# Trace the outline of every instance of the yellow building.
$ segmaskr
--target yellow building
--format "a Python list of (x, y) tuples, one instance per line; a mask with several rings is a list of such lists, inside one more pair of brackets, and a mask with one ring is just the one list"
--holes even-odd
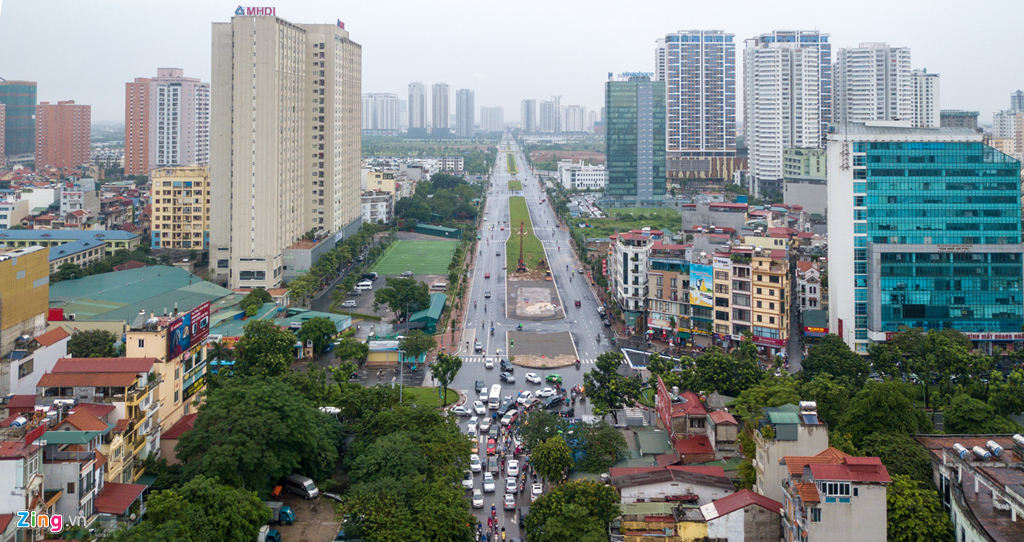
[(19, 337), (25, 335), (31, 338), (44, 333), (46, 329), (49, 295), (49, 284), (48, 249), (41, 247), (28, 247), (20, 249), (0, 252), (0, 334), (0, 354), (5, 356), (14, 348)]
[(784, 351), (789, 334), (788, 304), (790, 283), (787, 256), (786, 251), (755, 248), (751, 261), (752, 273), (753, 303), (752, 312), (753, 318), (751, 330), (753, 342), (771, 354), (778, 354)]
[(731, 286), (731, 262), (729, 254), (716, 252), (713, 257), (712, 265), (713, 271), (714, 302), (713, 313), (714, 324), (712, 336), (715, 344), (725, 346), (729, 344), (732, 329), (731, 322), (731, 302), (730, 298)]
[(152, 170), (152, 248), (190, 249), (203, 250), (208, 249), (210, 224), (210, 177), (206, 167), (196, 166), (184, 166)]
[(380, 191), (395, 194), (396, 189), (395, 176), (395, 172), (372, 171), (368, 171), (366, 177), (366, 186), (362, 188), (365, 191)]
[(786, 250), (788, 245), (788, 239), (781, 237), (771, 237), (749, 236), (743, 236), (743, 245), (747, 245), (756, 247), (760, 247), (765, 250)]
[(205, 388), (206, 378), (206, 341), (209, 323), (209, 303), (205, 303), (191, 311), (170, 317), (146, 317), (142, 315), (131, 326), (126, 335), (126, 353), (128, 357), (154, 358), (153, 372), (159, 375), (160, 383), (159, 394), (161, 401), (158, 414), (161, 427), (165, 430), (169, 429), (184, 416), (197, 410), (190, 402), (197, 399), (197, 393)]

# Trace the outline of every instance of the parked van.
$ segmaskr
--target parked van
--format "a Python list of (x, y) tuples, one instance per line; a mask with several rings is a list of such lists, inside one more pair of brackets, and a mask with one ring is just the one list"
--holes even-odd
[(356, 291), (365, 291), (372, 290), (372, 283), (368, 281), (364, 281), (357, 284), (354, 289)]
[(444, 282), (438, 282), (440, 283), (435, 283), (431, 286), (430, 290), (433, 291), (437, 291), (442, 292), (447, 290), (447, 284)]
[(375, 272), (370, 272), (362, 275), (362, 279), (372, 281), (370, 282), (377, 280), (378, 276), (379, 275)]
[(283, 482), (284, 488), (288, 492), (302, 497), (307, 500), (319, 497), (319, 491), (312, 480), (310, 478), (297, 474), (290, 474), (284, 478)]

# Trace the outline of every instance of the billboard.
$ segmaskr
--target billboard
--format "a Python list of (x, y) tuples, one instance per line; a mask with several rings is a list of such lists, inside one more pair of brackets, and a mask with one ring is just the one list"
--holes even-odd
[(708, 265), (692, 264), (690, 267), (690, 302), (692, 306), (713, 307), (713, 292), (712, 267)]
[(185, 352), (205, 341), (209, 334), (210, 302), (204, 302), (203, 304), (180, 316), (171, 322), (168, 328), (169, 339), (168, 344), (168, 361), (180, 356)]

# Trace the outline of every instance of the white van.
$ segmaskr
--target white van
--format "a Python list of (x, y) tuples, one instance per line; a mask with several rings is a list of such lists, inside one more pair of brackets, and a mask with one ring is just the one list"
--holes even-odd
[(442, 292), (447, 290), (447, 284), (444, 282), (440, 282), (438, 283), (434, 283), (430, 288), (431, 291), (437, 291)]
[(354, 289), (356, 291), (365, 291), (372, 290), (372, 282), (368, 281), (364, 281), (357, 284)]
[(283, 482), (284, 488), (287, 492), (300, 496), (307, 500), (315, 498), (319, 496), (319, 492), (313, 481), (309, 478), (298, 474), (290, 474), (284, 478)]
[(490, 393), (488, 395), (488, 408), (491, 410), (496, 410), (499, 408), (501, 401), (501, 386), (498, 384), (496, 384), (491, 387)]

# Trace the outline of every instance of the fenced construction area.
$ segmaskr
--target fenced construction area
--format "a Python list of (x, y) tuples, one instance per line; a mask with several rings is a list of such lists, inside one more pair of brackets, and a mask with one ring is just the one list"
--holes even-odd
[(458, 245), (458, 241), (440, 240), (436, 241), (418, 240), (397, 240), (391, 244), (388, 250), (381, 258), (380, 262), (372, 270), (383, 276), (397, 276), (404, 272), (409, 271), (416, 275), (447, 275), (453, 252)]

